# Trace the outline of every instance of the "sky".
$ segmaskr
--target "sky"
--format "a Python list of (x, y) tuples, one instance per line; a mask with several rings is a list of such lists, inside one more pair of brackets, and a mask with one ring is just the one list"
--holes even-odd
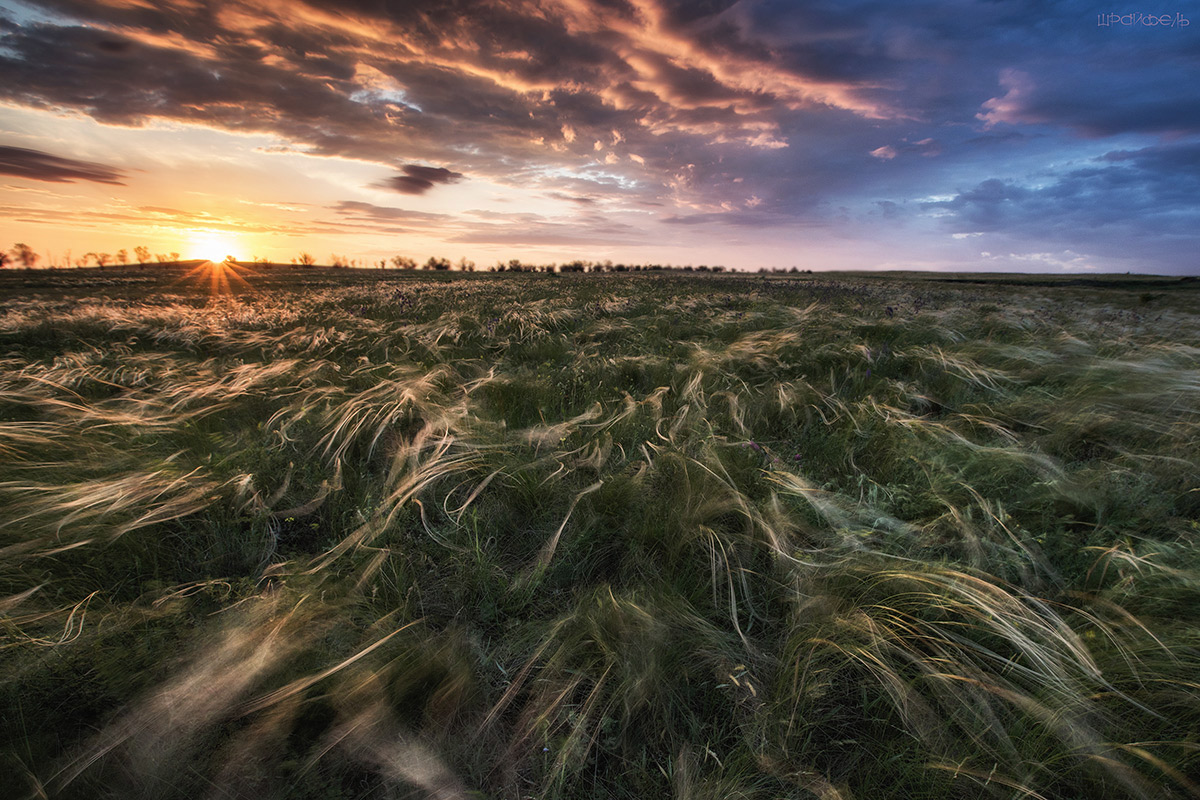
[(326, 264), (336, 255), (368, 264), (397, 255), (548, 263), (575, 260), (756, 267), (1200, 274), (1200, 2), (1152, 2), (1139, 9), (1078, 2), (705, 0), (0, 0), (0, 249), (23, 242), (42, 255), (41, 266), (73, 264), (88, 252), (177, 252), (186, 257), (290, 260), (307, 251)]

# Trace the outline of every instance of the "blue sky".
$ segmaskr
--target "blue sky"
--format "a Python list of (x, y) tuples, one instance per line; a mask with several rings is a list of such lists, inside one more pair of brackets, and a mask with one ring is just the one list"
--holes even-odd
[(155, 252), (287, 259), (302, 251), (373, 261), (396, 254), (546, 262), (582, 259), (755, 267), (1200, 273), (1200, 8), (1194, 1), (1136, 10), (1073, 2), (786, 2), (782, 0), (342, 0), (336, 3), (220, 0), (0, 0), (0, 242), (27, 242), (52, 262), (76, 261), (84, 252), (148, 246)]

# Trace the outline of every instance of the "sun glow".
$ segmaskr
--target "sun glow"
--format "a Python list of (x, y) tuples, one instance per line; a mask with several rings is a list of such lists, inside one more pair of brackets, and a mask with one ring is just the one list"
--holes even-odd
[(223, 261), (232, 255), (236, 260), (241, 244), (237, 238), (221, 231), (207, 230), (194, 230), (189, 236), (189, 248), (191, 257), (195, 259), (203, 259), (218, 263)]

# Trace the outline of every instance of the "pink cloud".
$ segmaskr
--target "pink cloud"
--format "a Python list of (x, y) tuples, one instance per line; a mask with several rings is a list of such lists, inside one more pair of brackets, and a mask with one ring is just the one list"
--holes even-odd
[(987, 112), (976, 114), (976, 118), (982, 120), (985, 128), (990, 128), (1001, 122), (1012, 124), (1033, 121), (1025, 111), (1034, 88), (1033, 80), (1027, 73), (1007, 67), (1000, 74), (999, 81), (1001, 86), (1007, 90), (1003, 96), (991, 98), (981, 105)]

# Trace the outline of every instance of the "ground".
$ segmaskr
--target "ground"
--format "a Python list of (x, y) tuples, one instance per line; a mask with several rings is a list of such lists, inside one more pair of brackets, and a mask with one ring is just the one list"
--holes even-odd
[(1146, 276), (475, 274), (261, 268), (224, 283), (175, 269), (0, 272), (0, 778), (33, 797), (1025, 797), (1068, 798), (1184, 797), (1198, 794), (1200, 457), (1200, 281)]

